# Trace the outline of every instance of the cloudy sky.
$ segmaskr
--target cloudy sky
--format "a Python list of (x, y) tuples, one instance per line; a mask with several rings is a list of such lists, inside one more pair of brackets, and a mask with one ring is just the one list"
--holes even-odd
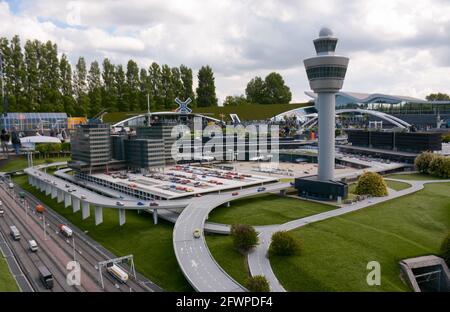
[(12, 37), (16, 33), (23, 39), (51, 40), (57, 43), (60, 51), (68, 54), (73, 65), (79, 56), (85, 56), (88, 61), (108, 57), (116, 63), (125, 63), (130, 57), (146, 68), (154, 61), (175, 66), (186, 64), (195, 70), (208, 63), (215, 71), (217, 92), (221, 101), (227, 95), (243, 94), (247, 83), (254, 75), (264, 76), (273, 71), (281, 72), (291, 89), (294, 103), (306, 99), (304, 92), (309, 89), (302, 60), (314, 54), (313, 41), (322, 25), (331, 27), (339, 38), (338, 53), (351, 58), (344, 90), (358, 92), (375, 92), (422, 97), (431, 92), (450, 92), (450, 0), (282, 0), (158, 0), (96, 1), (16, 0), (0, 1), (0, 36)]

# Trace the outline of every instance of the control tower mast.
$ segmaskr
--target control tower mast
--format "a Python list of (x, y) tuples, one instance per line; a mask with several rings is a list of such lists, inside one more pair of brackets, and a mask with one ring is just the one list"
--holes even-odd
[(317, 56), (304, 60), (304, 62), (311, 89), (318, 94), (317, 100), (315, 105), (318, 112), (319, 126), (319, 154), (318, 181), (329, 181), (334, 179), (335, 165), (335, 94), (342, 88), (348, 65), (349, 58), (335, 55), (335, 50), (338, 40), (329, 28), (322, 28), (319, 34), (319, 38), (314, 40)]

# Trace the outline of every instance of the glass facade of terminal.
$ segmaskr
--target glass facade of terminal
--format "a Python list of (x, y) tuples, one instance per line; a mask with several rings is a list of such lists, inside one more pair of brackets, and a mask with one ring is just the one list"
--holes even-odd
[(34, 131), (44, 129), (67, 129), (68, 125), (68, 117), (66, 113), (8, 113), (7, 116), (2, 116), (0, 119), (0, 128), (10, 131), (15, 127), (18, 131)]

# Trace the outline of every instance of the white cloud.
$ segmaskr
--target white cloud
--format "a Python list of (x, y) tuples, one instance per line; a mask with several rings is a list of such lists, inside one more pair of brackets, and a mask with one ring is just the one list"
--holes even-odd
[(166, 0), (140, 1), (136, 0), (118, 1), (86, 1), (22, 0), (14, 14), (5, 1), (0, 2), (1, 36), (11, 37), (17, 33), (24, 39), (52, 40), (58, 44), (60, 51), (68, 54), (73, 64), (81, 54), (89, 61), (106, 57), (117, 63), (124, 63), (132, 57), (145, 67), (154, 61), (175, 66), (183, 63), (197, 70), (201, 65), (210, 64), (215, 72), (218, 96), (223, 100), (226, 95), (243, 93), (247, 82), (255, 75), (264, 76), (273, 70), (282, 73), (293, 93), (293, 102), (307, 99), (303, 92), (309, 88), (302, 63), (303, 59), (314, 54), (312, 42), (321, 26), (327, 25), (333, 28), (340, 39), (338, 53), (352, 57), (344, 89), (349, 91), (380, 92), (423, 97), (431, 91), (450, 92), (450, 77), (448, 73), (450, 64), (450, 6), (446, 0), (375, 0), (359, 1), (317, 0), (313, 1), (285, 0), (280, 1), (262, 0), (233, 1), (229, 0)]

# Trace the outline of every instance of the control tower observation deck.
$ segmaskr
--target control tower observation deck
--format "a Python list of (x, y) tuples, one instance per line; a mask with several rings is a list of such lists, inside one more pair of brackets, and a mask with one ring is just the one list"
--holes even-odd
[(304, 62), (311, 89), (318, 94), (316, 104), (316, 108), (318, 112), (319, 126), (319, 156), (318, 181), (329, 181), (334, 179), (335, 165), (335, 94), (342, 88), (346, 73), (349, 61), (348, 57), (339, 56), (335, 55), (335, 51), (338, 40), (329, 28), (322, 28), (319, 34), (319, 38), (314, 40), (317, 56), (304, 60)]

